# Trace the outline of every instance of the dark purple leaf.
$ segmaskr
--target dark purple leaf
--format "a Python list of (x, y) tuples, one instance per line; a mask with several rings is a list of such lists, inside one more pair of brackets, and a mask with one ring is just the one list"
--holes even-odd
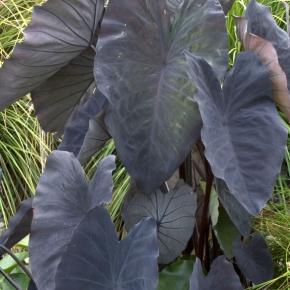
[(118, 289), (135, 290), (151, 290), (156, 289), (158, 274), (157, 268), (158, 246), (156, 232), (156, 224), (153, 219), (146, 219), (134, 227), (125, 239), (119, 242), (115, 229), (107, 210), (97, 207), (89, 212), (75, 230), (71, 240), (65, 252), (61, 263), (58, 268), (56, 279), (56, 290), (61, 290), (65, 289), (76, 290), (84, 289), (89, 290), (114, 290)]
[(96, 118), (97, 115), (100, 114), (106, 103), (106, 99), (96, 88), (94, 93), (80, 103), (71, 116), (67, 123), (65, 127), (63, 139), (62, 143), (58, 146), (58, 150), (66, 151), (71, 152), (78, 156), (84, 142), (86, 134), (89, 129), (89, 124), (90, 120)]
[(190, 282), (190, 290), (242, 290), (243, 288), (240, 282), (239, 278), (230, 262), (228, 262), (224, 256), (220, 256), (215, 259), (211, 265), (211, 270), (207, 276), (204, 275), (201, 262), (198, 258), (196, 260)]
[(42, 6), (35, 6), (31, 22), (24, 32), (25, 39), (23, 43), (17, 45), (10, 59), (6, 61), (0, 71), (0, 85), (1, 89), (0, 110), (4, 108), (26, 94), (32, 91), (32, 97), (38, 117), (43, 128), (47, 131), (56, 131), (61, 132), (67, 119), (86, 92), (89, 87), (94, 86), (93, 71), (93, 61), (95, 52), (92, 47), (96, 45), (98, 25), (103, 12), (104, 0), (49, 0)]
[[(24, 238), (30, 233), (31, 229), (31, 224), (33, 216), (32, 199), (27, 199), (21, 203), (19, 208), (16, 214), (10, 219), (8, 227), (6, 231), (1, 235), (0, 240), (0, 244), (4, 245), (7, 248), (11, 248)], [(0, 249), (0, 256), (3, 255), (3, 251), (4, 250)]]
[(99, 151), (110, 138), (110, 136), (108, 132), (104, 121), (105, 112), (103, 109), (93, 120), (92, 118), (89, 122), (89, 127), (87, 132), (84, 138), (82, 146), (79, 151), (78, 158), (81, 164), (85, 164), (93, 155)]
[(238, 57), (234, 68), (230, 71), (225, 80), (222, 93), (220, 85), (211, 68), (203, 59), (187, 54), (191, 67), (190, 75), (194, 76), (193, 80), (197, 83), (198, 92), (196, 96), (203, 122), (202, 139), (205, 146), (205, 154), (212, 168), (214, 175), (218, 178), (224, 180), (230, 192), (243, 208), (251, 215), (257, 215), (271, 197), (276, 178), (280, 171), (286, 146), (287, 132), (281, 121), (272, 98), (272, 88), (266, 68), (253, 53), (242, 53)]
[(128, 171), (144, 192), (151, 192), (172, 176), (177, 167), (183, 162), (195, 142), (199, 138), (201, 123), (199, 112), (193, 98), (194, 85), (186, 73), (186, 61), (183, 51), (187, 49), (207, 59), (213, 66), (222, 79), (227, 66), (227, 41), (224, 12), (216, 0), (185, 1), (172, 21), (165, 0), (158, 1), (152, 0), (145, 1), (141, 0), (111, 0), (102, 23), (102, 28), (98, 42), (95, 69), (95, 77), (99, 90), (109, 99), (109, 109), (105, 120), (109, 131), (115, 141), (118, 153)]
[(196, 195), (194, 194), (189, 186), (183, 183), (178, 183), (176, 188), (166, 193), (161, 192), (161, 190), (157, 190), (150, 195), (142, 193), (137, 187), (133, 185), (128, 193), (128, 200), (125, 204), (122, 215), (127, 229), (131, 229), (134, 225), (145, 217), (152, 217), (156, 221), (158, 229), (158, 234), (160, 254), (158, 262), (162, 264), (166, 264), (174, 260), (185, 248), (192, 234), (195, 221), (196, 201)]
[(263, 237), (258, 234), (253, 234), (250, 238), (243, 242), (239, 239), (235, 240), (233, 244), (233, 253), (236, 259), (238, 265), (243, 274), (255, 284), (259, 284), (272, 279), (274, 270), (273, 264), (272, 257), (267, 247), (267, 245)]
[(64, 249), (71, 240), (73, 232), (89, 211), (99, 205), (111, 201), (113, 184), (112, 179), (112, 172), (115, 168), (115, 156), (109, 156), (102, 160), (93, 178), (88, 184), (83, 170), (79, 162), (72, 153), (61, 151), (55, 151), (49, 156), (44, 173), (40, 179), (33, 204), (34, 210), (34, 216), (32, 224), (32, 231), (30, 239), (30, 260), (32, 273), (38, 288), (42, 290), (49, 290), (54, 289), (54, 281), (57, 268), (61, 260)]

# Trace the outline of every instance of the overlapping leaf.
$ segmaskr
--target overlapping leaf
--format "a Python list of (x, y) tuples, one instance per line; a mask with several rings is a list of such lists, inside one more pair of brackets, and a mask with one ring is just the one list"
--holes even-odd
[(179, 290), (188, 290), (189, 288), (189, 279), (191, 275), (193, 269), (194, 259), (190, 258), (191, 259), (179, 259), (172, 263), (164, 269), (159, 273), (159, 279), (158, 290), (166, 290), (170, 289)]
[[(290, 119), (290, 95), (289, 97), (290, 89), (290, 38), (287, 32), (280, 28), (276, 23), (273, 17), (269, 8), (259, 3), (255, 0), (251, 0), (248, 6), (246, 11), (245, 18), (247, 21), (247, 31), (264, 39), (271, 42), (274, 46), (276, 50), (278, 55), (279, 63), (286, 75), (288, 83), (288, 94), (284, 94), (280, 87), (280, 91), (281, 96), (278, 95), (277, 100), (279, 105), (286, 115), (289, 121)], [(282, 76), (276, 72), (272, 79), (280, 80)]]
[(272, 98), (272, 86), (266, 69), (253, 53), (242, 53), (238, 57), (234, 68), (230, 71), (225, 80), (222, 93), (220, 86), (210, 66), (203, 60), (188, 54), (188, 58), (191, 65), (190, 75), (196, 76), (192, 79), (197, 83), (198, 92), (196, 97), (203, 121), (202, 138), (206, 148), (205, 154), (211, 165), (214, 175), (218, 178), (224, 180), (230, 192), (239, 203), (249, 214), (256, 215), (265, 205), (272, 195), (272, 191), (276, 178), (280, 171), (286, 145), (287, 133), (280, 119)]
[(194, 85), (186, 73), (186, 62), (183, 51), (187, 49), (207, 59), (213, 66), (222, 78), (227, 66), (227, 42), (224, 13), (219, 3), (213, 0), (205, 0), (199, 1), (191, 0), (185, 1), (170, 24), (171, 14), (166, 7), (166, 0), (157, 1), (129, 0), (122, 1), (111, 0), (102, 25), (102, 29), (98, 43), (95, 70), (95, 76), (99, 90), (109, 99), (109, 110), (106, 117), (106, 122), (110, 133), (115, 141), (118, 154), (129, 172), (140, 186), (144, 192), (151, 192), (172, 176), (175, 170), (182, 162), (199, 136), (201, 123), (199, 112), (193, 99)]
[(108, 132), (105, 124), (104, 119), (105, 112), (101, 111), (95, 118), (90, 120), (89, 123), (89, 127), (84, 139), (83, 142), (82, 146), (78, 155), (78, 159), (79, 159), (81, 164), (83, 164), (87, 162), (94, 154), (100, 150), (103, 146), (110, 138), (110, 136)]
[(56, 277), (56, 290), (61, 290), (65, 289), (76, 290), (82, 289), (91, 290), (114, 290), (118, 289), (129, 290), (151, 290), (156, 289), (158, 274), (157, 267), (158, 247), (156, 229), (156, 222), (152, 219), (146, 219), (134, 227), (125, 239), (119, 242), (114, 226), (107, 211), (102, 208), (95, 208), (89, 212), (73, 233), (72, 240), (65, 252)]
[(126, 226), (129, 230), (144, 217), (153, 217), (158, 225), (158, 234), (160, 254), (159, 259), (159, 264), (167, 264), (179, 256), (186, 246), (192, 234), (195, 220), (196, 202), (196, 196), (188, 185), (182, 183), (178, 183), (176, 188), (166, 193), (157, 190), (150, 195), (142, 193), (136, 186), (131, 186), (131, 190), (128, 194), (129, 201), (125, 204), (123, 212), (123, 217)]
[(262, 236), (258, 234), (253, 234), (247, 241), (243, 242), (239, 239), (236, 240), (233, 245), (233, 253), (236, 259), (237, 263), (243, 274), (255, 284), (259, 284), (272, 279), (273, 275), (273, 264), (272, 257), (267, 247), (266, 242)]
[(62, 131), (65, 123), (74, 108), (85, 94), (88, 88), (93, 85), (93, 61), (95, 52), (92, 47), (96, 44), (98, 24), (103, 12), (104, 0), (49, 0), (43, 6), (34, 8), (31, 22), (24, 33), (25, 37), (24, 42), (17, 45), (10, 59), (6, 61), (0, 71), (0, 85), (1, 89), (0, 102), (0, 109), (4, 108), (26, 94), (32, 91), (32, 98), (42, 127), (48, 131)]
[(239, 278), (230, 262), (228, 262), (224, 256), (218, 256), (213, 262), (211, 266), (211, 270), (207, 276), (204, 275), (201, 262), (197, 257), (194, 267), (190, 282), (190, 290), (242, 290), (243, 288), (240, 282)]
[(74, 230), (84, 218), (89, 211), (101, 204), (109, 202), (111, 198), (113, 185), (112, 180), (112, 171), (115, 167), (114, 156), (107, 156), (100, 164), (94, 176), (88, 185), (84, 172), (79, 162), (72, 153), (60, 151), (54, 151), (48, 158), (47, 165), (38, 185), (36, 192), (36, 196), (33, 203), (34, 211), (34, 216), (32, 224), (32, 231), (30, 241), (30, 260), (33, 276), (39, 289), (48, 290), (54, 289), (54, 281), (57, 268), (61, 260), (64, 249), (70, 243), (72, 236)]
[[(0, 244), (4, 245), (6, 248), (10, 248), (14, 246), (15, 245), (29, 234), (31, 229), (31, 224), (33, 216), (32, 199), (27, 199), (21, 203), (19, 208), (17, 212), (11, 219), (9, 222), (8, 229), (4, 232), (0, 238)], [(2, 249), (0, 249), (0, 256), (3, 254)]]
[(65, 127), (63, 139), (62, 143), (59, 145), (58, 150), (73, 152), (77, 157), (85, 141), (87, 132), (89, 131), (89, 127), (90, 120), (95, 119), (98, 114), (100, 114), (106, 103), (105, 97), (96, 89), (95, 92), (80, 104), (73, 113), (70, 119)]
[(236, 227), (242, 235), (246, 236), (246, 235), (250, 234), (252, 217), (244, 208), (231, 192), (229, 190), (226, 184), (223, 180), (219, 179), (216, 179), (216, 186), (219, 198), (223, 206), (231, 220)]

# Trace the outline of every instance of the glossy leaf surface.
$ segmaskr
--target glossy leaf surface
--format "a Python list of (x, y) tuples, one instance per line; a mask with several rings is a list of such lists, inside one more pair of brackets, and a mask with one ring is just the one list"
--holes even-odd
[(31, 22), (24, 32), (24, 42), (16, 46), (10, 59), (6, 61), (0, 71), (0, 84), (1, 90), (0, 109), (4, 108), (26, 94), (32, 91), (32, 97), (38, 117), (43, 128), (47, 131), (62, 131), (65, 123), (74, 108), (85, 94), (87, 89), (93, 84), (93, 60), (95, 53), (92, 47), (96, 44), (98, 23), (103, 12), (104, 0), (70, 0), (49, 0), (42, 6), (35, 6)]
[(276, 178), (280, 172), (286, 146), (287, 133), (281, 121), (272, 98), (272, 86), (265, 66), (261, 64), (257, 57), (251, 53), (242, 53), (238, 57), (234, 68), (230, 71), (225, 80), (222, 92), (219, 84), (210, 66), (203, 60), (188, 54), (188, 58), (192, 65), (190, 75), (195, 76), (194, 80), (198, 86), (197, 100), (203, 121), (202, 138), (205, 148), (205, 154), (212, 168), (214, 175), (218, 178), (224, 180), (230, 192), (239, 203), (250, 215), (257, 215), (271, 197)]
[(112, 181), (112, 170), (115, 170), (114, 156), (109, 156), (103, 159), (90, 183), (88, 184), (83, 170), (79, 162), (72, 153), (60, 151), (55, 151), (49, 156), (44, 173), (40, 179), (33, 204), (34, 210), (34, 218), (32, 224), (32, 232), (29, 245), (30, 249), (30, 260), (33, 277), (39, 289), (48, 290), (54, 289), (54, 281), (57, 268), (61, 260), (64, 249), (70, 243), (73, 232), (89, 211), (95, 207), (107, 202), (111, 200), (113, 184)]
[(73, 233), (71, 242), (68, 246), (63, 259), (59, 267), (56, 279), (56, 290), (61, 290), (65, 289), (76, 290), (82, 289), (91, 290), (101, 290), (105, 289), (112, 290), (149, 290), (156, 289), (158, 273), (157, 268), (158, 246), (156, 230), (156, 224), (153, 219), (146, 219), (134, 227), (124, 240), (119, 242), (114, 226), (107, 211), (102, 208), (95, 208), (89, 212)]
[[(0, 244), (4, 245), (5, 247), (9, 249), (15, 245), (29, 234), (31, 230), (31, 224), (33, 216), (32, 199), (27, 199), (21, 203), (19, 208), (15, 215), (10, 219), (8, 227), (6, 231), (1, 235), (0, 240)], [(0, 256), (3, 254), (2, 249), (0, 249)]]
[(158, 234), (160, 254), (158, 262), (161, 264), (166, 264), (174, 260), (178, 256), (179, 256), (186, 246), (188, 241), (192, 234), (195, 220), (196, 202), (196, 195), (189, 186), (182, 183), (178, 183), (176, 188), (164, 194), (161, 190), (157, 190), (150, 195), (142, 193), (136, 186), (131, 186), (131, 192), (128, 193), (129, 201), (125, 204), (123, 212), (123, 217), (127, 229), (131, 229), (135, 224), (145, 217), (153, 217), (158, 226)]
[(99, 90), (109, 99), (109, 108), (106, 118), (106, 123), (110, 133), (114, 139), (118, 153), (128, 171), (144, 192), (151, 192), (172, 176), (177, 167), (183, 162), (195, 141), (199, 138), (201, 122), (197, 107), (193, 99), (194, 85), (186, 73), (186, 61), (183, 50), (187, 49), (207, 59), (222, 77), (227, 65), (227, 43), (224, 14), (219, 4), (215, 0), (185, 1), (183, 5), (177, 12), (172, 22), (165, 0), (158, 1), (128, 0), (122, 1), (112, 0), (109, 4), (102, 26), (97, 48), (95, 68), (95, 77)]
[(190, 290), (214, 290), (212, 289), (219, 290), (242, 290), (243, 288), (240, 282), (239, 278), (230, 262), (228, 262), (224, 256), (220, 256), (215, 259), (211, 265), (211, 269), (207, 276), (204, 275), (201, 263), (197, 257), (194, 267), (190, 282)]
[(272, 257), (267, 247), (266, 242), (262, 236), (258, 234), (253, 234), (249, 239), (244, 242), (238, 239), (234, 242), (233, 249), (233, 253), (236, 259), (237, 263), (243, 274), (255, 284), (259, 284), (272, 279), (274, 270), (273, 264)]

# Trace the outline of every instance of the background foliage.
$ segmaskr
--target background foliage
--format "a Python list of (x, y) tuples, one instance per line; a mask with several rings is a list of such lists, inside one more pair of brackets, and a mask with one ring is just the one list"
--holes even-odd
[[(58, 143), (52, 135), (44, 134), (33, 115), (33, 109), (28, 96), (0, 114), (0, 166), (3, 171), (3, 178), (1, 182), (0, 207), (0, 219), (6, 226), (8, 218), (15, 212), (19, 202), (23, 199), (33, 195), (39, 177), (43, 169), (47, 155)], [(290, 231), (289, 227), (290, 221), (290, 150), (288, 145), (282, 172), (277, 182), (273, 200), (258, 218), (255, 224), (256, 228), (264, 234), (272, 251), (276, 267), (276, 279), (253, 289), (290, 289)], [(21, 41), (23, 29), (29, 22), (33, 4), (40, 4), (43, 0), (0, 0), (0, 63), (9, 56), (16, 42)], [(110, 207), (111, 215), (122, 235), (122, 223), (119, 214), (125, 192), (129, 183), (129, 178), (121, 164), (117, 162), (117, 169), (114, 174), (115, 188), (113, 201)], [(240, 50), (240, 45), (235, 31), (234, 16), (242, 15), (249, 1), (240, 0), (235, 3), (229, 14), (227, 21), (229, 33), (230, 55), (231, 65)], [(290, 1), (264, 0), (263, 4), (270, 6), (275, 19), (282, 28), (287, 29), (286, 21), (285, 8), (283, 4)], [(86, 172), (91, 176), (99, 160), (115, 151), (113, 142), (109, 141), (105, 148), (87, 165)], [(290, 126), (287, 124), (288, 131), (290, 134)]]

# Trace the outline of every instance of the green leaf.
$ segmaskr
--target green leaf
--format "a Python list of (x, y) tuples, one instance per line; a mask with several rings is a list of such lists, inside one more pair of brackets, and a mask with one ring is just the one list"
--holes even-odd
[(214, 227), (214, 231), (220, 246), (227, 258), (232, 258), (233, 256), (232, 250), (233, 246), (233, 242), (240, 234), (232, 222), (224, 209), (220, 206), (218, 210), (219, 214), (217, 223)]
[(192, 259), (178, 259), (173, 263), (166, 267), (159, 275), (159, 281), (158, 290), (167, 290), (171, 289), (178, 290), (189, 290), (189, 279), (193, 269), (194, 259), (190, 258)]
[[(10, 273), (16, 266), (17, 268), (17, 264), (12, 257), (7, 255), (1, 260), (0, 261), (0, 268), (4, 270), (5, 272)], [(24, 251), (26, 252), (15, 253), (16, 257), (21, 261), (25, 260), (28, 256), (28, 252)]]

